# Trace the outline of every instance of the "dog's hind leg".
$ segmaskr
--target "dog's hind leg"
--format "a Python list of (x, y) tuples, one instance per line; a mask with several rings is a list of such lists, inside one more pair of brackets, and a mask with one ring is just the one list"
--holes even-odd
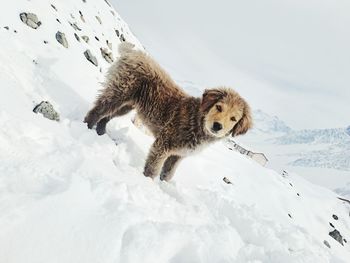
[(95, 106), (88, 112), (84, 120), (85, 123), (87, 123), (89, 129), (90, 129), (99, 121), (105, 117), (109, 116), (113, 116), (113, 113), (117, 111), (125, 102), (125, 100), (123, 94), (115, 94), (115, 91), (111, 90), (105, 90), (98, 98), (96, 102), (95, 101)]
[(112, 118), (124, 115), (131, 111), (134, 107), (132, 105), (128, 104), (126, 104), (118, 109), (116, 112), (114, 112), (112, 116), (109, 116), (105, 117), (98, 121), (96, 128), (96, 131), (98, 135), (102, 135), (105, 134), (106, 130), (106, 126), (107, 124)]
[(170, 155), (166, 160), (164, 164), (161, 172), (160, 177), (161, 180), (170, 181), (173, 176), (178, 165), (180, 160), (182, 159), (182, 157), (177, 155)]
[(147, 158), (144, 170), (144, 175), (147, 177), (151, 177), (152, 179), (159, 175), (165, 161), (168, 157), (169, 155), (167, 151), (165, 150), (163, 145), (159, 139), (156, 139), (156, 140), (151, 147), (150, 151)]

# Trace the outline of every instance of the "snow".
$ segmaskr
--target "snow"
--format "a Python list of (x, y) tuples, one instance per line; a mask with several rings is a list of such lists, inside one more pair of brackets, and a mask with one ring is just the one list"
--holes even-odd
[[(142, 48), (118, 14), (114, 17), (105, 1), (51, 1), (58, 8), (57, 13), (48, 2), (19, 0), (7, 5), (0, 19), (0, 123), (0, 262), (19, 263), (57, 262), (61, 263), (132, 262), (277, 262), (349, 262), (350, 250), (348, 243), (341, 245), (328, 235), (332, 229), (330, 221), (346, 240), (350, 240), (349, 204), (339, 200), (334, 192), (312, 184), (295, 174), (284, 177), (272, 170), (264, 168), (253, 161), (226, 148), (224, 142), (212, 145), (196, 155), (186, 158), (180, 165), (173, 180), (169, 183), (144, 178), (142, 171), (148, 149), (153, 140), (132, 124), (133, 113), (111, 121), (107, 128), (108, 135), (98, 136), (81, 121), (93, 102), (108, 65), (99, 54), (99, 47), (104, 46), (106, 38), (113, 43), (113, 54), (117, 56), (117, 46), (120, 41), (113, 29), (123, 29), (127, 39)], [(51, 121), (31, 112), (34, 106), (42, 100), (49, 100), (62, 117), (60, 122)], [(31, 29), (20, 21), (18, 14), (23, 11), (35, 12), (43, 23), (37, 30)], [(91, 43), (77, 42), (73, 35), (74, 30), (66, 20), (77, 21), (83, 32), (76, 33), (89, 35)], [(65, 33), (69, 43), (68, 50), (54, 40), (57, 29)], [(102, 70), (86, 60), (83, 53), (88, 47), (97, 58)], [(84, 15), (86, 23), (79, 21), (79, 9)], [(99, 13), (103, 24), (96, 23), (95, 15)], [(229, 185), (221, 181), (225, 176), (234, 184)], [(100, 38), (99, 42), (92, 40), (95, 33)], [(330, 244), (331, 248), (324, 246), (324, 239)], [(332, 218), (333, 213), (339, 216), (338, 221)], [(57, 15), (62, 24), (55, 21)], [(11, 30), (3, 29), (7, 24)], [(77, 18), (72, 20), (71, 13)], [(44, 44), (46, 38), (50, 43)]]

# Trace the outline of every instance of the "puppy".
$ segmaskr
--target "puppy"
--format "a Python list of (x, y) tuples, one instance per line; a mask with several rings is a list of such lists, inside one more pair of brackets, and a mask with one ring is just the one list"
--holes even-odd
[(246, 101), (231, 89), (223, 87), (205, 90), (201, 98), (195, 98), (185, 93), (153, 59), (142, 51), (134, 50), (132, 44), (123, 42), (119, 47), (120, 59), (112, 65), (107, 74), (107, 80), (93, 107), (86, 116), (84, 121), (90, 130), (95, 124), (97, 133), (101, 135), (105, 133), (106, 125), (110, 119), (123, 115), (135, 108), (141, 120), (154, 136), (155, 140), (149, 152), (144, 169), (144, 175), (153, 179), (160, 174), (160, 179), (168, 181), (173, 177), (175, 170), (181, 159), (192, 152), (200, 146), (206, 145), (230, 135), (235, 136), (246, 133), (252, 127), (252, 121), (250, 108)]

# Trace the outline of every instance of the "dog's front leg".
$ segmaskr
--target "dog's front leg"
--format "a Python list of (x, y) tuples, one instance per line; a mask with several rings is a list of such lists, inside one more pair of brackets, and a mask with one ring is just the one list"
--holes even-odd
[(160, 174), (161, 169), (163, 165), (169, 154), (168, 153), (161, 142), (157, 139), (153, 144), (151, 147), (150, 151), (147, 158), (144, 170), (144, 174), (146, 177), (150, 177), (153, 179)]
[(168, 157), (164, 163), (160, 176), (160, 178), (161, 180), (170, 181), (173, 176), (178, 165), (180, 160), (182, 159), (182, 157), (178, 155), (172, 155)]

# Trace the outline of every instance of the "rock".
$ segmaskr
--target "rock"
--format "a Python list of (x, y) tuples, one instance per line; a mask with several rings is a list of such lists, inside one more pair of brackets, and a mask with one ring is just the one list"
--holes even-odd
[(60, 23), (61, 24), (60, 20), (57, 18), (56, 17), (56, 21)]
[(56, 34), (56, 40), (62, 45), (66, 48), (68, 48), (68, 42), (65, 36), (65, 34), (59, 31)]
[(110, 10), (111, 14), (114, 16), (115, 16), (115, 12), (112, 10)]
[(44, 44), (48, 44), (48, 41), (44, 40), (44, 42), (43, 40)]
[(95, 16), (95, 17), (102, 26), (102, 21), (100, 17), (99, 16)]
[(112, 43), (107, 40), (106, 39), (106, 43), (110, 50), (111, 49), (112, 51)]
[(76, 39), (76, 40), (80, 42), (80, 38), (79, 37), (75, 32), (74, 35)]
[(100, 48), (101, 54), (104, 59), (109, 63), (113, 63), (113, 61), (114, 61), (112, 52), (110, 52), (106, 49), (104, 48)]
[(47, 101), (42, 101), (41, 103), (34, 107), (33, 112), (37, 113), (41, 113), (45, 118), (52, 120), (58, 121), (60, 120), (60, 116), (59, 115), (54, 109), (52, 105)]
[(342, 245), (344, 245), (343, 242), (343, 238), (340, 233), (336, 228), (335, 230), (334, 230), (330, 232), (329, 231), (329, 235), (337, 241)]
[(80, 37), (87, 43), (89, 42), (89, 37), (85, 35)]
[(334, 220), (338, 220), (338, 216), (334, 214), (332, 216)]
[(9, 26), (7, 26), (3, 27), (7, 30), (9, 30)]
[(84, 53), (84, 55), (88, 61), (89, 61), (96, 66), (98, 66), (98, 63), (96, 57), (92, 55), (91, 51), (90, 50), (86, 50)]
[(232, 183), (228, 178), (224, 177), (223, 180), (226, 184), (232, 184)]
[(335, 228), (333, 224), (330, 222), (329, 223), (332, 228)]
[(51, 7), (56, 11), (58, 11), (56, 7), (52, 4), (51, 3)]
[(125, 42), (126, 40), (123, 34), (120, 35), (120, 40), (121, 42)]
[(115, 32), (118, 38), (120, 35), (119, 30), (115, 29)]
[(80, 26), (79, 28), (75, 21), (74, 23), (69, 22), (70, 24), (75, 30), (80, 31), (81, 31), (81, 30)]
[(107, 5), (111, 7), (110, 3), (106, 0), (104, 1), (108, 4)]
[(98, 42), (99, 40), (99, 39), (96, 35), (95, 38)]
[(20, 14), (20, 18), (22, 22), (26, 24), (28, 26), (34, 29), (36, 29), (42, 24), (40, 20), (39, 22), (37, 15), (33, 13), (26, 13), (24, 12)]
[(332, 248), (331, 247), (328, 241), (324, 240), (323, 244), (324, 242), (324, 246), (325, 244), (328, 248)]
[(86, 22), (84, 17), (81, 11), (79, 10), (80, 17), (83, 22), (85, 23)]

